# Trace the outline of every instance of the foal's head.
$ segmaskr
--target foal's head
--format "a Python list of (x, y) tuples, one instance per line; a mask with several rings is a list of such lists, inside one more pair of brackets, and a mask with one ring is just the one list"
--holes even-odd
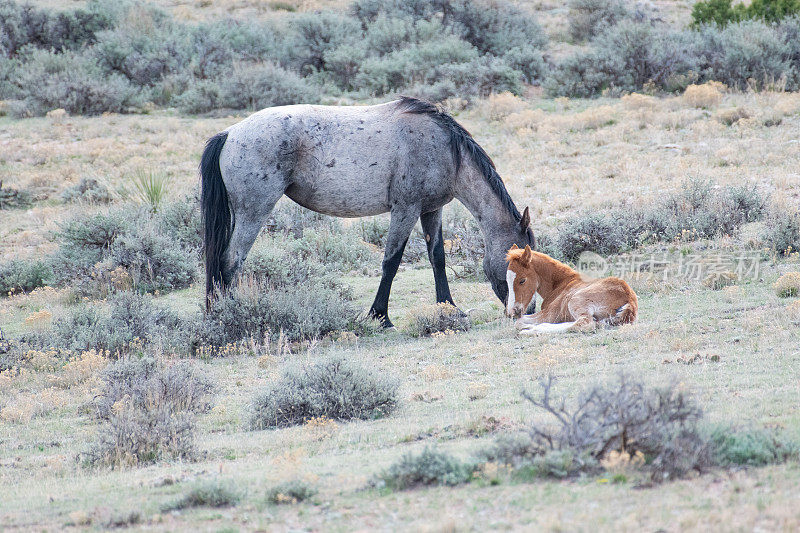
[(529, 245), (521, 249), (514, 244), (508, 252), (506, 258), (508, 262), (507, 275), (508, 296), (506, 310), (507, 317), (520, 318), (532, 301), (539, 287), (539, 278), (533, 267), (533, 253)]

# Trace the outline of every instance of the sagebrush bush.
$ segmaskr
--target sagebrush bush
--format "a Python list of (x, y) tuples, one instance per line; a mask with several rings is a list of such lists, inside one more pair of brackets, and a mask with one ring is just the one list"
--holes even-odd
[(710, 441), (713, 449), (714, 459), (717, 464), (721, 466), (741, 465), (746, 466), (760, 466), (783, 463), (791, 458), (797, 458), (800, 453), (800, 447), (795, 443), (790, 441), (774, 430), (753, 428), (745, 429), (740, 429), (725, 427), (717, 427), (711, 432)]
[(420, 454), (408, 453), (387, 469), (378, 474), (372, 482), (373, 486), (395, 490), (408, 490), (423, 486), (440, 485), (453, 486), (469, 482), (472, 478), (476, 468), (475, 465), (463, 462), (447, 453), (427, 446)]
[(342, 231), (318, 230), (311, 228), (307, 228), (300, 239), (289, 247), (303, 260), (312, 259), (321, 263), (327, 267), (347, 271), (360, 267), (371, 257), (370, 251), (355, 231)]
[(416, 337), (429, 336), (435, 333), (466, 331), (470, 330), (471, 324), (468, 316), (456, 307), (447, 303), (440, 303), (435, 305), (425, 306), (419, 306), (409, 312), (408, 318), (409, 324), (408, 329), (410, 334)]
[(275, 486), (268, 490), (266, 498), (268, 502), (275, 504), (294, 504), (308, 500), (317, 494), (318, 490), (303, 480), (296, 479), (291, 481), (285, 482)]
[(172, 312), (154, 305), (150, 297), (133, 292), (119, 292), (110, 296), (107, 309), (91, 305), (81, 304), (71, 309), (68, 315), (55, 320), (52, 332), (31, 340), (34, 344), (79, 352), (93, 349), (107, 352), (115, 357), (127, 353), (132, 347), (154, 345), (159, 346), (166, 350), (181, 353), (186, 352), (193, 337), (193, 329), (188, 322)]
[(12, 260), (6, 262), (0, 263), (0, 297), (3, 297), (23, 292), (28, 292), (32, 290), (52, 283), (54, 279), (54, 274), (51, 266), (48, 262), (39, 260), (30, 261), (26, 260)]
[(209, 382), (196, 368), (187, 363), (167, 367), (152, 360), (123, 359), (106, 368), (102, 376), (104, 386), (97, 402), (98, 416), (105, 421), (100, 431), (98, 442), (84, 454), (84, 462), (89, 465), (128, 466), (147, 464), (167, 459), (195, 459), (197, 452), (195, 444), (196, 424), (196, 414), (207, 409), (210, 405), (208, 397), (214, 389)]
[(629, 14), (624, 2), (617, 0), (570, 0), (568, 4), (569, 12), (568, 20), (570, 37), (576, 41), (581, 41), (592, 38), (606, 28), (615, 25)]
[(82, 177), (78, 183), (65, 189), (61, 194), (61, 198), (66, 202), (78, 202), (106, 204), (112, 200), (112, 196), (108, 188), (96, 179), (92, 178)]
[(761, 234), (761, 239), (766, 246), (778, 254), (787, 255), (797, 252), (800, 248), (800, 212), (793, 211), (789, 208), (785, 208), (773, 207), (764, 220), (764, 227)]
[(214, 508), (229, 507), (235, 506), (242, 497), (241, 492), (234, 487), (232, 483), (228, 483), (217, 480), (213, 480), (197, 484), (188, 490), (184, 496), (172, 503), (166, 505), (161, 509), (166, 512), (169, 511), (200, 507), (210, 507)]
[(111, 250), (112, 264), (126, 268), (132, 277), (136, 289), (144, 292), (169, 291), (188, 287), (197, 275), (197, 256), (186, 251), (175, 239), (158, 231), (153, 224), (142, 224), (133, 232), (124, 234), (115, 240)]
[(201, 337), (204, 343), (210, 346), (222, 346), (246, 340), (260, 341), (267, 337), (276, 338), (282, 334), (286, 340), (292, 342), (321, 337), (330, 333), (352, 329), (359, 329), (359, 312), (352, 303), (350, 295), (313, 279), (304, 280), (302, 284), (291, 286), (282, 286), (254, 278), (245, 277), (235, 287), (214, 299), (202, 322)]
[(125, 79), (117, 75), (106, 75), (93, 59), (78, 52), (67, 51), (62, 53), (36, 49), (26, 52), (16, 73), (16, 81), (25, 103), (23, 113), (33, 115), (42, 115), (53, 109), (62, 108), (71, 114), (95, 115), (105, 112), (122, 112), (139, 103), (139, 92)]
[(335, 420), (372, 419), (386, 416), (396, 408), (398, 401), (398, 382), (394, 379), (338, 357), (333, 357), (305, 365), (293, 365), (283, 371), (281, 378), (256, 397), (251, 406), (250, 429), (280, 428), (303, 423), (310, 418), (323, 416)]
[(553, 244), (554, 254), (569, 261), (575, 261), (583, 251), (593, 251), (602, 255), (615, 254), (646, 243), (664, 241), (705, 239), (735, 234), (744, 224), (764, 219), (767, 212), (767, 197), (754, 186), (728, 186), (715, 189), (709, 181), (690, 180), (684, 183), (680, 191), (666, 195), (656, 203), (646, 208), (617, 209), (604, 214), (590, 213), (575, 216), (562, 224)]
[(207, 411), (210, 407), (214, 389), (212, 382), (200, 370), (195, 364), (188, 362), (180, 362), (168, 365), (161, 364), (151, 357), (139, 358), (131, 356), (121, 359), (105, 368), (102, 374), (103, 392), (93, 399), (97, 415), (103, 419), (108, 419), (113, 415), (114, 405), (127, 397), (135, 408), (142, 409), (147, 408), (147, 403), (154, 402), (166, 406), (173, 412), (185, 411), (197, 414)]

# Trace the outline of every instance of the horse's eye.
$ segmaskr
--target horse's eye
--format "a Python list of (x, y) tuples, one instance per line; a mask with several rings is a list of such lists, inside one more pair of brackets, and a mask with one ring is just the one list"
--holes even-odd
[(526, 278), (522, 278), (519, 282), (520, 285), (524, 284), (526, 280)]

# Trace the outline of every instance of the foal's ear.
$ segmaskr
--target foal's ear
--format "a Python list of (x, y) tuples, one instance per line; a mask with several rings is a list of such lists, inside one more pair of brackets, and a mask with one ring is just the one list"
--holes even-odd
[(515, 242), (511, 247), (510, 250), (515, 250), (519, 249), (517, 245), (516, 244)]
[(532, 259), (532, 251), (529, 245), (526, 245), (526, 246), (523, 253), (521, 257), (521, 260), (523, 264), (528, 265), (531, 263)]
[(525, 231), (530, 225), (530, 217), (529, 208), (527, 205), (524, 210), (523, 214), (519, 223), (521, 228)]

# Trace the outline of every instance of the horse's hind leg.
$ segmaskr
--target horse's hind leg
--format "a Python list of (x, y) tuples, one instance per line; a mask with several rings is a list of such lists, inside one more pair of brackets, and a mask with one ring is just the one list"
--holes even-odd
[(455, 306), (450, 291), (445, 268), (445, 256), (442, 231), (442, 210), (441, 208), (433, 212), (422, 214), (420, 218), (421, 224), (425, 237), (428, 252), (428, 256), (433, 270), (435, 283), (436, 297), (437, 303), (448, 303)]
[[(235, 276), (240, 269), (259, 233), (277, 202), (281, 197), (285, 189), (282, 176), (274, 176), (248, 187), (229, 187), (229, 195), (234, 218), (234, 227), (228, 248), (227, 259), (228, 270), (226, 278), (235, 283)], [(230, 177), (225, 175), (226, 182)]]
[(407, 241), (414, 226), (420, 215), (419, 211), (409, 208), (402, 210), (392, 210), (382, 269), (382, 278), (374, 301), (370, 309), (369, 314), (380, 321), (385, 328), (394, 327), (388, 316), (388, 303), (392, 283), (400, 264)]

